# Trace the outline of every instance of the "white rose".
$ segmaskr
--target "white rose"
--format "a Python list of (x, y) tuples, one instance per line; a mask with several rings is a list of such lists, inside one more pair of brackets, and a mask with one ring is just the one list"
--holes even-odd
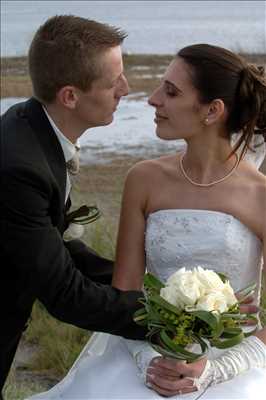
[(234, 293), (234, 291), (229, 282), (228, 280), (224, 285), (223, 290), (222, 288), (222, 293), (225, 297), (227, 302), (228, 307), (229, 307), (237, 303), (238, 300), (237, 299)]
[(228, 310), (227, 299), (224, 294), (220, 291), (212, 291), (205, 295), (200, 298), (197, 303), (196, 308), (197, 310), (212, 311), (217, 311), (221, 313), (226, 311)]
[(165, 288), (161, 289), (160, 295), (166, 300), (172, 304), (180, 308), (184, 309), (187, 305), (191, 306), (195, 305), (197, 301), (201, 295), (201, 285), (196, 276), (190, 271), (186, 271), (184, 267), (171, 276), (167, 281)]
[(163, 298), (171, 304), (175, 306), (179, 307), (179, 304), (178, 304), (176, 292), (174, 286), (169, 286), (162, 288), (160, 292), (161, 297)]
[(224, 284), (222, 280), (216, 272), (212, 270), (204, 269), (203, 268), (199, 266), (194, 270), (193, 271), (199, 281), (201, 282), (202, 286), (206, 292), (214, 290), (222, 290), (224, 286)]

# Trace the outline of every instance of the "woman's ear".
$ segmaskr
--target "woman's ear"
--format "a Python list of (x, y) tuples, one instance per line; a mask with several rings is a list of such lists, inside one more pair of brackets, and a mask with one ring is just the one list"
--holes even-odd
[(75, 88), (72, 86), (63, 86), (57, 93), (57, 100), (58, 100), (60, 104), (69, 109), (74, 109), (78, 100), (78, 97)]
[(208, 108), (207, 113), (204, 120), (204, 124), (207, 126), (212, 124), (220, 120), (220, 121), (224, 120), (225, 116), (225, 107), (224, 102), (220, 99), (214, 99), (210, 104)]

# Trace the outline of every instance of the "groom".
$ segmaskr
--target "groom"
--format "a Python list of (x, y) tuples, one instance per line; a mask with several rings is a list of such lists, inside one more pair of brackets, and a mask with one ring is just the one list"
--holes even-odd
[(53, 316), (63, 321), (86, 329), (107, 332), (131, 338), (144, 338), (145, 331), (134, 323), (132, 316), (138, 305), (139, 292), (123, 292), (110, 287), (113, 263), (98, 256), (79, 241), (64, 242), (62, 236), (67, 227), (66, 215), (70, 205), (70, 182), (66, 165), (76, 153), (76, 141), (87, 129), (110, 124), (121, 97), (128, 94), (128, 84), (123, 72), (121, 45), (126, 35), (117, 28), (79, 17), (63, 15), (50, 18), (36, 32), (29, 50), (29, 69), (33, 87), (34, 97), (9, 109), (1, 119), (1, 209), (0, 224), (1, 234), (0, 331), (0, 392), (3, 387), (22, 333), (30, 316), (34, 300), (39, 299)]

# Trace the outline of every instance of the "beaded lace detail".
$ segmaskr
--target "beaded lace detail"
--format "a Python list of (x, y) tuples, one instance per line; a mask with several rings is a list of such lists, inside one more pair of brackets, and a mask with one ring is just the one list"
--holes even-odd
[[(244, 287), (252, 281), (260, 282), (262, 270), (262, 242), (250, 229), (233, 216), (221, 212), (205, 210), (178, 209), (158, 210), (148, 216), (147, 223), (145, 244), (147, 269), (164, 281), (179, 268), (185, 267), (189, 269), (199, 266), (227, 274), (235, 291)], [(259, 302), (259, 293), (260, 289), (258, 284), (255, 295), (256, 304)]]

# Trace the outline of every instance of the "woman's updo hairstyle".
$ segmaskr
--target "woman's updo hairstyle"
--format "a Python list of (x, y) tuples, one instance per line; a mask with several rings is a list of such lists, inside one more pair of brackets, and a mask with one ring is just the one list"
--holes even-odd
[(230, 51), (221, 47), (204, 44), (195, 44), (181, 49), (176, 56), (183, 58), (189, 67), (193, 86), (199, 91), (199, 100), (205, 104), (217, 99), (222, 99), (228, 112), (227, 127), (230, 134), (237, 133), (242, 133), (233, 150), (235, 153), (242, 145), (241, 158), (248, 148), (254, 134), (260, 134), (266, 142), (266, 78), (264, 68), (247, 63), (244, 59)]

